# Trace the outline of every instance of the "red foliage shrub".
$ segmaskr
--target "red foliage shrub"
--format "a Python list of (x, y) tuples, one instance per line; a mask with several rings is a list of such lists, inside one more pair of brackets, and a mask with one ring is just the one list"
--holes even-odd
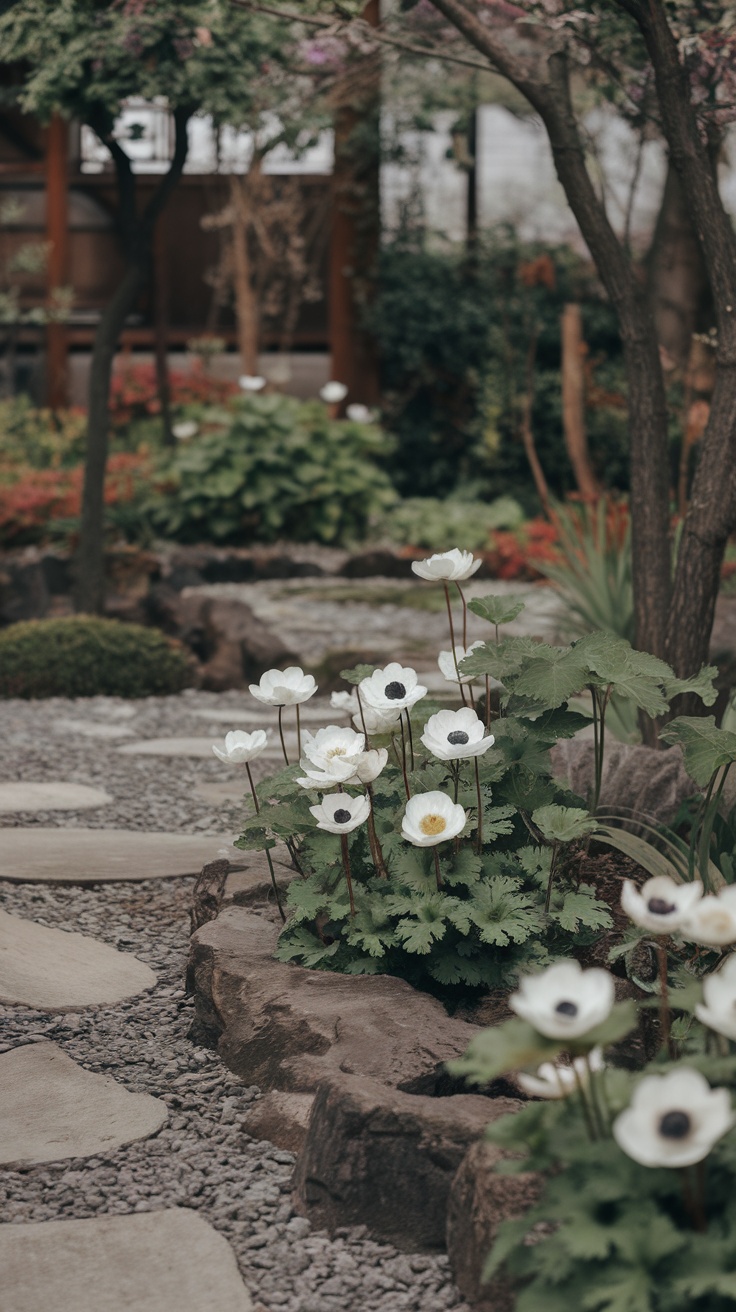
[[(77, 518), (80, 513), (84, 471), (82, 464), (66, 470), (37, 470), (27, 467), (17, 467), (0, 470), (0, 545), (10, 547), (41, 541), (52, 521)], [(150, 475), (150, 462), (147, 456), (136, 453), (116, 453), (109, 457), (105, 488), (105, 505), (112, 506), (130, 503), (148, 486)]]
[(484, 554), (492, 574), (499, 579), (533, 581), (542, 577), (536, 565), (559, 560), (559, 555), (555, 548), (558, 534), (555, 527), (542, 517), (538, 517), (512, 530), (494, 530), (491, 535), (490, 546)]
[[(127, 366), (112, 377), (110, 397), (111, 421), (115, 427), (124, 427), (135, 419), (153, 416), (161, 412), (157, 388), (155, 368), (154, 364), (136, 364)], [(197, 361), (189, 371), (174, 370), (170, 372), (171, 402), (174, 407), (195, 403), (212, 404), (222, 402), (238, 391), (237, 384), (214, 379), (205, 372), (201, 362)]]

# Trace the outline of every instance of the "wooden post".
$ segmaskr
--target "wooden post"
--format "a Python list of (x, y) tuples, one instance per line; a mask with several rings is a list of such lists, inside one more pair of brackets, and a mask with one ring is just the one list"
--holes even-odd
[(588, 449), (585, 422), (584, 372), (583, 363), (585, 346), (583, 337), (581, 307), (576, 303), (568, 303), (564, 307), (561, 320), (562, 364), (562, 406), (565, 443), (579, 491), (585, 501), (596, 501), (601, 494), (601, 489), (592, 467)]
[[(372, 345), (359, 326), (359, 300), (370, 297), (380, 239), (379, 175), (380, 171), (380, 64), (377, 56), (371, 55), (357, 77), (354, 65), (339, 86), (334, 123), (335, 155), (332, 183), (332, 223), (329, 276), (329, 312), (332, 379), (344, 383), (348, 388), (347, 402), (374, 404), (380, 399), (377, 360)], [(379, 0), (368, 0), (362, 15), (365, 21), (377, 27), (379, 23)], [(366, 127), (373, 119), (375, 126), (375, 144), (372, 150), (367, 145)], [(361, 158), (355, 159), (354, 132), (361, 125)]]
[[(48, 127), (46, 163), (46, 234), (49, 247), (47, 266), (47, 294), (65, 285), (68, 275), (68, 193), (67, 165), (68, 157), (68, 125), (60, 115), (54, 115)], [(53, 409), (64, 407), (68, 402), (67, 375), (67, 349), (66, 328), (63, 323), (48, 323), (46, 330), (46, 403)]]
[(168, 361), (169, 304), (169, 283), (168, 252), (165, 227), (166, 217), (162, 213), (157, 219), (154, 236), (153, 264), (154, 336), (155, 364), (158, 396), (161, 409), (164, 445), (175, 446), (175, 439), (172, 431), (170, 379)]

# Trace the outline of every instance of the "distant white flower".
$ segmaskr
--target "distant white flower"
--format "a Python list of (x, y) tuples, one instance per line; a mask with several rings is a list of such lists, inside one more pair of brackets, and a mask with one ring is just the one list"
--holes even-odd
[(628, 916), (638, 925), (654, 933), (669, 934), (681, 928), (703, 894), (703, 885), (698, 881), (682, 884), (663, 875), (648, 879), (639, 890), (631, 880), (624, 881), (621, 897), (621, 906)]
[(377, 669), (359, 684), (360, 696), (364, 704), (382, 712), (408, 709), (427, 694), (427, 689), (418, 683), (416, 671), (409, 667), (402, 667), (398, 662), (391, 662), (383, 669)]
[(317, 821), (317, 828), (336, 834), (347, 834), (358, 827), (367, 820), (371, 809), (368, 796), (353, 797), (348, 794), (340, 792), (326, 796), (320, 805), (309, 807), (310, 811)]
[(459, 644), (455, 647), (455, 654), (451, 651), (440, 651), (438, 658), (438, 666), (445, 679), (449, 682), (467, 684), (473, 681), (476, 676), (461, 674), (459, 680), (457, 667), (464, 658), (474, 650), (485, 645), (480, 639), (471, 644), (466, 648)]
[(736, 943), (736, 886), (731, 885), (722, 889), (716, 896), (706, 896), (694, 904), (684, 924), (679, 927), (681, 935), (689, 941), (713, 947), (722, 947)]
[(520, 1072), (516, 1075), (516, 1081), (523, 1091), (531, 1096), (547, 1099), (560, 1099), (575, 1093), (580, 1085), (585, 1086), (589, 1080), (588, 1062), (594, 1072), (601, 1071), (605, 1065), (601, 1048), (592, 1049), (586, 1062), (586, 1058), (576, 1058), (570, 1065), (548, 1062), (539, 1067), (536, 1076)]
[(339, 404), (346, 396), (348, 392), (348, 387), (342, 383), (335, 381), (328, 381), (320, 390), (319, 394), (322, 400), (328, 404)]
[(266, 385), (267, 381), (265, 377), (259, 376), (242, 375), (239, 379), (239, 387), (246, 392), (257, 392), (263, 389)]
[(474, 559), (472, 553), (455, 548), (448, 551), (435, 554), (421, 561), (413, 561), (411, 567), (413, 572), (423, 579), (433, 581), (452, 581), (459, 582), (469, 579), (480, 567), (482, 563), (482, 558)]
[(572, 960), (552, 965), (538, 975), (521, 978), (518, 991), (509, 996), (509, 1005), (516, 1014), (534, 1026), (540, 1034), (552, 1039), (579, 1038), (604, 1021), (613, 1007), (615, 995), (613, 978), (608, 971), (598, 968), (583, 970), (577, 961)]
[(629, 1107), (618, 1116), (611, 1127), (613, 1135), (620, 1148), (632, 1159), (644, 1166), (677, 1168), (689, 1166), (704, 1159), (719, 1139), (730, 1130), (734, 1122), (730, 1094), (726, 1088), (712, 1089), (703, 1075), (692, 1068), (681, 1066), (663, 1075), (646, 1076), (635, 1088)]
[(462, 806), (452, 802), (450, 798), (437, 790), (413, 796), (407, 803), (402, 822), (402, 837), (415, 846), (430, 847), (458, 836), (466, 825), (466, 814)]
[(304, 788), (329, 788), (339, 784), (345, 786), (359, 786), (371, 783), (378, 777), (387, 764), (388, 752), (384, 749), (373, 749), (354, 756), (336, 755), (325, 758), (319, 763), (301, 759), (300, 764), (305, 773), (304, 777), (297, 778), (296, 782)]
[(365, 720), (365, 729), (368, 734), (376, 734), (389, 733), (395, 730), (399, 723), (401, 715), (401, 707), (390, 710), (377, 710), (363, 702), (362, 717), (360, 711), (353, 715), (353, 722), (357, 729), (362, 729)]
[(332, 709), (341, 710), (352, 715), (354, 713), (359, 711), (359, 705), (356, 691), (353, 689), (350, 691), (332, 691), (330, 698), (330, 705)]
[(224, 752), (214, 744), (212, 751), (222, 761), (228, 763), (245, 763), (254, 759), (264, 751), (268, 742), (268, 734), (262, 730), (257, 730), (252, 733), (236, 730), (227, 733), (225, 739), (225, 748)]
[(188, 440), (194, 437), (199, 430), (199, 426), (194, 420), (184, 420), (173, 424), (171, 430), (173, 435), (177, 440), (184, 441)]
[(731, 954), (716, 972), (705, 977), (703, 981), (704, 1003), (696, 1005), (695, 1012), (698, 1019), (706, 1026), (730, 1039), (736, 1040), (736, 954)]
[(486, 736), (483, 722), (472, 708), (464, 707), (457, 710), (442, 710), (431, 716), (425, 725), (421, 741), (433, 756), (441, 760), (456, 760), (483, 755), (493, 745), (495, 740), (493, 735)]
[(351, 421), (357, 423), (370, 423), (373, 419), (373, 415), (370, 409), (366, 405), (359, 403), (354, 403), (346, 407), (346, 417)]
[(301, 667), (289, 667), (283, 671), (272, 669), (262, 675), (258, 685), (249, 685), (250, 692), (258, 700), (267, 705), (280, 706), (299, 704), (308, 700), (318, 689), (313, 675), (305, 675)]

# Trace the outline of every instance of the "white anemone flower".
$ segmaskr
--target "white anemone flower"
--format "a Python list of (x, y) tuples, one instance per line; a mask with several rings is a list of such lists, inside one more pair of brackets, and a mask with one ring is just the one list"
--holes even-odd
[(494, 745), (494, 735), (485, 736), (485, 726), (472, 708), (464, 707), (457, 710), (442, 710), (431, 716), (425, 725), (421, 741), (433, 756), (441, 760), (455, 760), (481, 756)]
[(246, 392), (257, 392), (263, 389), (266, 385), (267, 379), (261, 376), (241, 375), (239, 379), (239, 387)]
[(704, 1159), (719, 1139), (730, 1130), (734, 1122), (729, 1091), (725, 1088), (712, 1089), (703, 1075), (692, 1068), (682, 1066), (663, 1075), (646, 1076), (636, 1087), (629, 1106), (613, 1122), (612, 1133), (620, 1148), (632, 1159), (644, 1166), (680, 1168), (692, 1165)]
[(346, 407), (346, 417), (353, 422), (367, 424), (373, 422), (373, 412), (365, 405), (361, 403), (354, 403)]
[(341, 791), (325, 797), (320, 805), (312, 806), (308, 809), (316, 819), (318, 828), (334, 834), (345, 835), (357, 828), (367, 820), (371, 809), (370, 802), (367, 796), (353, 797)]
[(305, 675), (301, 667), (288, 667), (282, 671), (276, 669), (270, 670), (263, 674), (258, 685), (249, 685), (250, 692), (258, 700), (267, 705), (274, 706), (282, 706), (300, 704), (308, 700), (318, 689), (313, 675)]
[(597, 1072), (601, 1071), (605, 1065), (601, 1048), (596, 1047), (590, 1053), (587, 1059), (581, 1057), (577, 1058), (570, 1064), (546, 1062), (539, 1067), (535, 1076), (520, 1072), (516, 1076), (516, 1081), (523, 1091), (534, 1097), (548, 1099), (559, 1099), (567, 1097), (576, 1092), (580, 1086), (586, 1087), (590, 1077), (590, 1071)]
[(250, 762), (264, 751), (268, 742), (268, 735), (266, 731), (259, 730), (249, 733), (240, 730), (236, 730), (227, 733), (225, 737), (225, 751), (213, 744), (213, 752), (222, 762), (235, 764)]
[(362, 706), (362, 715), (359, 707), (357, 714), (353, 714), (353, 722), (358, 730), (362, 729), (365, 722), (365, 730), (369, 735), (390, 733), (397, 729), (401, 716), (401, 707), (389, 710), (378, 710), (368, 705), (364, 702)]
[(460, 644), (456, 645), (455, 652), (443, 650), (438, 653), (438, 667), (447, 682), (467, 684), (471, 683), (476, 676), (463, 674), (458, 678), (458, 667), (464, 658), (477, 648), (486, 645), (479, 639), (471, 644), (466, 648)]
[(402, 837), (415, 846), (424, 847), (436, 846), (440, 843), (458, 836), (466, 825), (466, 813), (461, 805), (453, 802), (441, 791), (431, 791), (413, 796), (407, 803), (402, 821)]
[(174, 437), (180, 441), (186, 441), (194, 437), (199, 430), (199, 425), (194, 420), (184, 420), (173, 424), (171, 430)]
[(455, 548), (448, 551), (434, 554), (424, 560), (412, 562), (412, 571), (421, 578), (430, 581), (445, 581), (462, 582), (473, 576), (483, 563), (481, 558), (475, 559), (471, 553)]
[(330, 698), (330, 705), (332, 709), (340, 710), (352, 715), (360, 710), (356, 691), (353, 689), (350, 691), (332, 691)]
[(621, 906), (634, 923), (656, 934), (668, 934), (681, 928), (690, 915), (692, 910), (703, 894), (703, 885), (698, 881), (683, 884), (677, 883), (665, 874), (648, 879), (639, 890), (631, 880), (624, 881), (621, 897)]
[(383, 748), (373, 749), (364, 752), (357, 765), (355, 775), (351, 782), (358, 784), (369, 784), (375, 781), (382, 772), (388, 761), (388, 751)]
[(716, 896), (706, 896), (695, 903), (680, 931), (683, 937), (689, 941), (712, 947), (723, 947), (736, 943), (736, 886), (731, 885), (720, 890)]
[(533, 1025), (540, 1034), (551, 1039), (579, 1038), (604, 1021), (609, 1015), (615, 1000), (614, 976), (602, 968), (583, 969), (577, 961), (573, 960), (552, 965), (538, 975), (525, 977), (520, 980), (519, 989), (509, 997), (509, 1005), (516, 1014)]
[(736, 1040), (736, 955), (732, 954), (716, 972), (705, 977), (703, 981), (704, 1003), (696, 1005), (695, 1012), (698, 1019), (710, 1029), (730, 1039)]
[(391, 662), (383, 669), (377, 669), (367, 678), (361, 681), (359, 687), (361, 699), (365, 705), (382, 712), (391, 711), (401, 711), (409, 708), (426, 695), (428, 689), (418, 683), (418, 677), (415, 670), (409, 667), (402, 667), (398, 662)]
[(328, 726), (319, 730), (314, 734), (306, 731), (303, 738), (303, 751), (306, 758), (314, 765), (321, 769), (325, 769), (334, 761), (353, 766), (365, 751), (365, 739), (363, 734), (346, 727)]
[(319, 394), (322, 400), (328, 404), (338, 404), (344, 400), (348, 392), (348, 387), (344, 384), (340, 382), (332, 380), (327, 382), (320, 390)]
[(360, 786), (371, 783), (378, 777), (387, 764), (388, 752), (384, 749), (372, 749), (355, 758), (332, 757), (322, 769), (305, 760), (300, 761), (301, 768), (305, 771), (305, 776), (295, 779), (298, 784), (307, 789), (318, 787), (329, 788), (338, 785)]

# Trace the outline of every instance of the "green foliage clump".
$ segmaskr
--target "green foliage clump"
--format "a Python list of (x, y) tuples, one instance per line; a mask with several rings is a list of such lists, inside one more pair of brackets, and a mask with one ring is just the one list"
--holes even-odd
[(175, 454), (161, 474), (161, 494), (150, 510), (154, 528), (165, 537), (191, 542), (211, 540), (222, 542), (272, 541), (281, 538), (332, 543), (359, 539), (365, 535), (370, 520), (396, 500), (389, 477), (377, 463), (390, 452), (391, 442), (377, 425), (329, 420), (325, 406), (318, 402), (302, 403), (283, 395), (237, 399), (230, 407), (205, 409), (201, 414), (201, 435)]
[(522, 523), (524, 516), (521, 506), (511, 497), (499, 497), (489, 503), (453, 495), (445, 500), (427, 497), (410, 497), (401, 501), (383, 518), (374, 525), (376, 532), (396, 543), (426, 548), (436, 552), (450, 549), (473, 550), (487, 547), (492, 530), (516, 528)]
[(86, 418), (79, 410), (56, 411), (36, 408), (26, 395), (0, 400), (0, 469), (31, 465), (35, 469), (56, 469), (73, 467), (84, 457)]
[(0, 697), (36, 698), (60, 696), (71, 697), (106, 695), (133, 698), (178, 693), (191, 682), (190, 664), (182, 647), (155, 630), (96, 617), (80, 616), (58, 619), (21, 622), (0, 630)]

